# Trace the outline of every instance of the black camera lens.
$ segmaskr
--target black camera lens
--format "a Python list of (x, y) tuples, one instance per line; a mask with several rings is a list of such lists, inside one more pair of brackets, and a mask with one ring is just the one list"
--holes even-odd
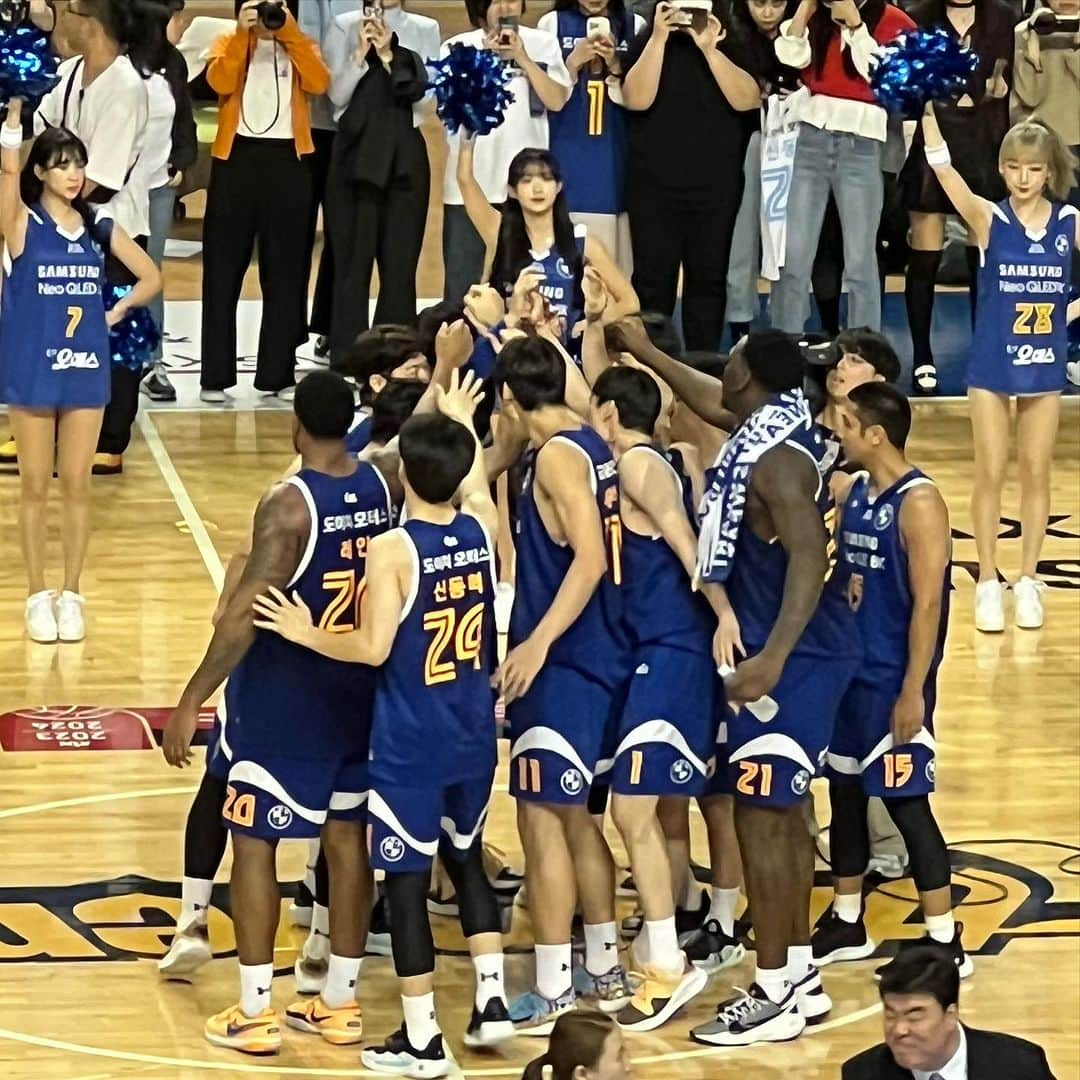
[(255, 8), (260, 24), (268, 31), (274, 32), (283, 28), (286, 22), (286, 12), (283, 5), (272, 0), (262, 0)]

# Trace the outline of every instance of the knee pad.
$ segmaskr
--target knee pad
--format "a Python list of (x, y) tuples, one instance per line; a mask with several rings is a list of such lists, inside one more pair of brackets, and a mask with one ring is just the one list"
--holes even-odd
[(430, 875), (426, 870), (399, 874), (387, 873), (385, 879), (386, 894), (390, 912), (392, 950), (396, 974), (400, 979), (434, 973), (435, 968), (435, 953), (427, 909), (427, 894), (430, 883)]
[(462, 929), (466, 939), (478, 934), (501, 932), (501, 921), (496, 896), (487, 878), (483, 863), (481, 842), (478, 838), (464, 855), (459, 851), (451, 850), (450, 845), (444, 841), (442, 847), (443, 864), (456, 892)]
[(833, 875), (839, 878), (861, 877), (866, 871), (870, 854), (870, 843), (867, 816), (868, 800), (859, 781), (849, 782), (830, 780), (829, 791), (832, 814), (830, 829), (830, 856)]
[(951, 870), (945, 841), (930, 807), (928, 795), (914, 797), (883, 800), (907, 847), (913, 879), (919, 892), (928, 892), (948, 886), (951, 879)]

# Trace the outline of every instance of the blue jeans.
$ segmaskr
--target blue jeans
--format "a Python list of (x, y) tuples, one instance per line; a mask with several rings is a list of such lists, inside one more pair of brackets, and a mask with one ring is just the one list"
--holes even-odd
[(744, 161), (744, 187), (733, 234), (727, 273), (727, 307), (725, 319), (729, 323), (750, 323), (759, 315), (758, 279), (760, 270), (761, 132), (756, 130), (750, 137)]
[(771, 294), (770, 311), (772, 326), (789, 333), (801, 333), (809, 316), (811, 274), (830, 189), (838, 206), (843, 232), (844, 271), (848, 292), (848, 326), (881, 330), (881, 288), (878, 274), (875, 243), (883, 205), (883, 179), (881, 169), (882, 142), (852, 134), (824, 131), (803, 122), (800, 126), (787, 212), (786, 260)]
[[(175, 189), (166, 185), (149, 191), (149, 209), (150, 235), (147, 246), (147, 252), (160, 271), (163, 264), (165, 244), (170, 235), (175, 201)], [(149, 303), (148, 309), (160, 333), (164, 336), (164, 299), (162, 291)], [(152, 359), (155, 363), (163, 359), (163, 340), (155, 350)]]

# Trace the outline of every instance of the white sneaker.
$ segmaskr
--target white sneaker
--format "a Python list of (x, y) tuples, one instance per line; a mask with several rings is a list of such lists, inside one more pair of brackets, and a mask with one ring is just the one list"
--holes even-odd
[(296, 387), (293, 385), (278, 391), (276, 395), (278, 399), (284, 402), (292, 402), (295, 397)]
[(63, 642), (77, 642), (83, 640), (86, 634), (84, 612), (85, 599), (82, 595), (65, 589), (60, 594), (56, 604), (56, 617), (59, 640)]
[(50, 590), (42, 590), (28, 597), (25, 604), (25, 628), (30, 639), (39, 643), (55, 643), (58, 639), (58, 629), (56, 615), (54, 609), (54, 592)]
[(312, 933), (305, 941), (300, 953), (295, 962), (294, 971), (297, 992), (304, 995), (320, 994), (325, 987), (328, 973), (329, 947), (329, 939), (325, 936)]
[(158, 963), (158, 971), (162, 976), (171, 977), (191, 974), (213, 958), (206, 924), (196, 921), (191, 923), (183, 929), (177, 929), (168, 952)]
[(218, 404), (224, 404), (227, 399), (224, 390), (200, 389), (200, 400), (205, 403)]
[(1017, 627), (1024, 629), (1037, 629), (1043, 627), (1044, 617), (1044, 608), (1042, 596), (1047, 587), (1045, 582), (1026, 576), (1017, 581), (1013, 588), (1015, 599), (1015, 622)]
[(1005, 628), (1004, 605), (1004, 587), (997, 580), (977, 583), (975, 593), (975, 619), (976, 629), (982, 632), (1001, 632)]

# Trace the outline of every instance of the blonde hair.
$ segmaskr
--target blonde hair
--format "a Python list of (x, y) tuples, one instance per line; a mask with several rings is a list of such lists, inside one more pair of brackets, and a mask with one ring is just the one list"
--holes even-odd
[(1064, 201), (1074, 184), (1078, 163), (1077, 158), (1057, 132), (1039, 118), (1033, 116), (1014, 125), (1005, 135), (999, 151), (999, 168), (1003, 169), (1005, 161), (1017, 158), (1023, 151), (1029, 151), (1048, 166), (1047, 190), (1055, 200)]

